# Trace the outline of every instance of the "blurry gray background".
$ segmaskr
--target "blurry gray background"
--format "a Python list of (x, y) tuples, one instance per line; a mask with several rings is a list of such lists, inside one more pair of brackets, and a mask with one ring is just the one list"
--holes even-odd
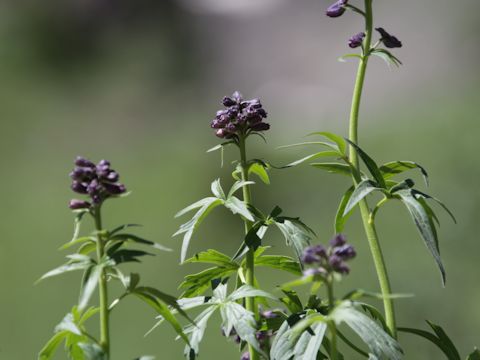
[[(129, 221), (146, 225), (138, 233), (175, 249), (174, 253), (164, 253), (128, 267), (143, 274), (144, 283), (178, 295), (176, 288), (185, 274), (202, 269), (192, 265), (178, 266), (180, 241), (170, 236), (184, 219), (173, 220), (174, 212), (209, 193), (209, 182), (220, 176), (227, 187), (231, 182), (229, 165), (221, 169), (218, 154), (208, 154), (204, 151), (218, 142), (208, 125), (224, 96), (238, 89), (248, 98), (260, 96), (269, 115), (268, 145), (253, 139), (249, 154), (281, 165), (305, 153), (300, 150), (275, 150), (277, 146), (301, 141), (306, 133), (323, 130), (346, 134), (349, 108), (356, 67), (355, 61), (340, 63), (336, 58), (348, 52), (347, 37), (362, 30), (362, 19), (349, 13), (335, 20), (323, 16), (329, 2), (324, 0), (136, 0), (53, 0), (49, 1), (3, 1), (0, 5), (0, 154), (2, 162), (0, 268), (0, 359), (33, 359), (77, 298), (80, 275), (74, 273), (32, 285), (41, 274), (63, 262), (65, 253), (55, 250), (71, 236), (73, 216), (66, 205), (71, 196), (68, 175), (76, 155), (110, 159), (133, 194), (124, 200), (110, 202), (105, 209), (105, 224), (110, 227)], [(478, 215), (480, 208), (478, 152), (479, 56), (479, 2), (471, 0), (448, 1), (444, 0), (402, 1), (375, 1), (375, 23), (401, 38), (405, 46), (394, 53), (405, 63), (400, 69), (390, 69), (378, 58), (370, 62), (361, 114), (360, 143), (379, 161), (414, 160), (428, 168), (432, 179), (429, 192), (443, 199), (454, 211), (460, 222), (455, 226), (442, 213), (441, 248), (447, 271), (447, 288), (442, 288), (437, 270), (401, 204), (388, 204), (378, 217), (378, 225), (395, 293), (414, 293), (416, 298), (397, 300), (398, 321), (401, 326), (425, 327), (424, 318), (444, 326), (464, 354), (480, 343), (480, 309)], [(255, 203), (266, 211), (278, 204), (290, 215), (299, 216), (317, 231), (320, 242), (326, 242), (332, 234), (332, 223), (338, 201), (350, 181), (306, 167), (272, 172), (272, 186), (257, 185), (254, 192)], [(134, 299), (127, 299), (112, 315), (113, 359), (130, 359), (143, 354), (157, 355), (157, 359), (182, 359), (183, 343), (173, 340), (174, 332), (165, 325), (144, 339), (143, 335), (153, 323), (154, 313)], [(231, 254), (241, 241), (242, 224), (225, 210), (218, 210), (206, 221), (194, 239), (190, 253), (213, 247)], [(339, 287), (338, 294), (355, 287), (377, 291), (377, 283), (362, 228), (356, 214), (345, 231), (358, 250), (352, 273)], [(221, 337), (218, 318), (213, 320), (201, 349), (203, 359), (237, 359), (236, 347)], [(407, 359), (438, 359), (443, 355), (422, 340), (402, 334)], [(272, 290), (290, 277), (262, 270), (260, 277), (265, 288)], [(280, 234), (272, 232), (266, 241), (274, 252), (287, 252)], [(226, 152), (227, 165), (238, 156), (232, 147)]]

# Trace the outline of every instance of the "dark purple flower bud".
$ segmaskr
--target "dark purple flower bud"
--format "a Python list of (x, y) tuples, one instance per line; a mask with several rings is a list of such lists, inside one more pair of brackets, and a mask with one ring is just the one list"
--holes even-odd
[(91, 195), (93, 195), (100, 192), (102, 188), (101, 187), (100, 182), (99, 184), (98, 180), (94, 179), (88, 184), (87, 189), (87, 193)]
[(267, 112), (262, 108), (258, 109), (257, 110), (257, 114), (263, 118), (266, 118), (267, 116)]
[(270, 125), (267, 123), (262, 122), (254, 124), (251, 127), (252, 130), (257, 131), (265, 131), (269, 129), (270, 129)]
[(234, 337), (234, 341), (236, 344), (240, 344), (242, 340), (241, 339), (239, 335), (235, 335)]
[(119, 195), (126, 192), (126, 187), (122, 184), (104, 183), (103, 185), (108, 193), (111, 195)]
[(91, 180), (92, 179), (94, 175), (94, 171), (92, 168), (84, 167), (77, 167), (70, 173), (70, 177), (74, 180), (81, 181), (87, 180)]
[(364, 39), (366, 35), (364, 32), (361, 32), (357, 34), (352, 36), (349, 40), (348, 44), (350, 48), (356, 48), (362, 45), (363, 39)]
[(223, 127), (224, 125), (220, 120), (216, 119), (214, 119), (211, 123), (211, 127), (215, 129), (218, 129)]
[(225, 128), (225, 130), (231, 133), (234, 133), (236, 131), (236, 127), (235, 124), (231, 123), (229, 123)]
[(80, 156), (78, 156), (75, 161), (75, 165), (82, 167), (84, 167), (95, 168), (95, 164), (92, 162)]
[(267, 338), (268, 334), (264, 331), (257, 331), (255, 335), (256, 339), (261, 342), (263, 341)]
[(260, 316), (266, 319), (271, 319), (276, 318), (279, 316), (273, 311), (275, 310), (265, 310), (260, 313)]
[(302, 255), (301, 259), (304, 264), (312, 264), (320, 262), (321, 259), (320, 258), (315, 252), (313, 249), (313, 247), (309, 247), (305, 249)]
[(346, 237), (342, 234), (338, 234), (331, 240), (330, 241), (330, 245), (333, 247), (338, 247), (344, 245), (346, 242)]
[(348, 0), (338, 0), (327, 8), (326, 13), (327, 16), (334, 18), (341, 16), (346, 10), (345, 4), (346, 6), (348, 2)]
[(224, 129), (218, 129), (215, 133), (216, 136), (220, 138), (225, 138), (228, 134), (228, 132)]
[(102, 160), (99, 161), (98, 166), (104, 167), (102, 166), (110, 167), (110, 165), (111, 165), (109, 161), (107, 160), (102, 159)]
[(69, 203), (69, 208), (73, 210), (84, 209), (86, 209), (90, 207), (91, 205), (89, 202), (81, 200), (76, 199), (72, 199)]
[(345, 264), (342, 258), (336, 255), (332, 255), (329, 259), (329, 264), (334, 271), (343, 274), (348, 274), (350, 270), (348, 266)]
[(241, 356), (240, 360), (250, 360), (250, 355), (248, 351), (246, 352), (244, 352)]
[(119, 175), (118, 173), (114, 171), (110, 171), (106, 177), (107, 180), (113, 182), (117, 182), (119, 179)]
[(82, 194), (87, 194), (88, 192), (88, 188), (85, 184), (78, 181), (73, 181), (71, 187), (72, 190), (77, 193)]
[(103, 200), (101, 196), (99, 194), (95, 194), (91, 196), (93, 203), (97, 205), (101, 204)]
[(344, 246), (334, 248), (333, 253), (335, 255), (340, 257), (344, 260), (348, 260), (353, 258), (356, 256), (356, 252), (353, 246), (348, 244), (342, 245)]
[(225, 96), (222, 101), (223, 105), (227, 107), (232, 106), (236, 104), (236, 101), (233, 99), (229, 97)]
[(379, 32), (381, 36), (381, 40), (387, 48), (398, 48), (402, 47), (402, 42), (395, 37), (396, 36), (391, 35), (386, 31), (382, 28), (380, 27), (375, 29)]
[(326, 258), (327, 256), (327, 252), (324, 246), (319, 244), (320, 245), (317, 245), (310, 247), (311, 251), (316, 255), (320, 257)]
[(230, 118), (233, 118), (237, 116), (239, 112), (239, 110), (238, 106), (233, 106), (228, 109), (227, 108), (227, 113)]

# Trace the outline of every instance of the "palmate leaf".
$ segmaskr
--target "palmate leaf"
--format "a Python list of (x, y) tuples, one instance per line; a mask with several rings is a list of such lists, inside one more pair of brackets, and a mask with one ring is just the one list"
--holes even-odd
[(351, 211), (346, 213), (345, 209), (350, 200), (351, 197), (354, 190), (354, 186), (351, 186), (343, 195), (336, 213), (334, 226), (334, 230), (335, 234), (337, 234), (342, 233), (346, 222), (349, 217), (351, 213)]
[(385, 190), (377, 186), (379, 185), (370, 179), (367, 179), (362, 181), (356, 186), (347, 203), (345, 207), (344, 211), (342, 215), (344, 217), (362, 200), (369, 194), (374, 191), (380, 191)]
[(428, 178), (428, 174), (425, 168), (418, 164), (412, 161), (395, 161), (382, 164), (379, 169), (383, 175), (384, 179), (389, 179), (397, 175), (409, 170), (414, 169), (419, 169), (424, 179), (426, 185), (428, 186), (429, 182)]
[(403, 352), (398, 342), (388, 334), (375, 322), (363, 313), (357, 310), (352, 302), (344, 301), (334, 309), (330, 316), (331, 319), (338, 325), (345, 323), (358, 335), (369, 348), (373, 356), (378, 359), (399, 360), (403, 359)]
[(353, 146), (357, 153), (364, 163), (376, 182), (377, 182), (379, 187), (386, 189), (387, 188), (384, 177), (383, 176), (378, 166), (372, 158), (356, 144), (351, 141), (347, 139), (345, 140), (352, 146)]
[(428, 325), (433, 329), (434, 333), (429, 332), (424, 330), (411, 328), (402, 327), (398, 328), (399, 331), (416, 335), (428, 340), (437, 346), (444, 354), (448, 360), (461, 360), (460, 354), (453, 343), (441, 327), (428, 321), (427, 320)]
[(423, 205), (414, 195), (411, 190), (400, 190), (395, 193), (405, 205), (413, 219), (416, 226), (425, 244), (432, 255), (441, 273), (442, 283), (445, 284), (445, 270), (440, 257), (438, 246), (438, 239), (434, 224), (432, 219)]
[(291, 218), (279, 217), (275, 217), (275, 224), (280, 230), (286, 240), (287, 245), (291, 246), (296, 254), (297, 258), (300, 258), (305, 248), (309, 246), (314, 235), (312, 230), (305, 226), (300, 220)]
[(189, 345), (186, 345), (185, 350), (185, 356), (190, 360), (194, 360), (199, 352), (199, 345), (202, 340), (209, 320), (218, 307), (216, 304), (215, 306), (211, 306), (206, 309), (201, 313), (194, 319), (195, 325), (190, 325), (185, 328), (184, 332), (188, 335), (189, 341)]

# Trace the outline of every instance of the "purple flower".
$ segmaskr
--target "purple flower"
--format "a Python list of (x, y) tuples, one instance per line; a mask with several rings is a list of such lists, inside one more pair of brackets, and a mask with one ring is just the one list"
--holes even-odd
[(323, 268), (319, 267), (321, 268), (313, 268), (305, 269), (303, 272), (303, 276), (308, 277), (308, 276), (325, 275), (327, 274), (327, 271)]
[(344, 245), (346, 242), (346, 237), (342, 234), (336, 234), (334, 238), (330, 240), (330, 245), (333, 247), (338, 247)]
[(386, 31), (382, 28), (380, 27), (375, 29), (379, 32), (381, 36), (381, 40), (387, 48), (398, 48), (402, 47), (402, 42), (395, 37), (396, 36), (391, 35)]
[(352, 245), (346, 244), (340, 247), (334, 248), (333, 253), (335, 255), (343, 259), (344, 260), (348, 260), (353, 258), (356, 256), (356, 252)]
[(274, 310), (265, 310), (260, 313), (260, 316), (266, 319), (270, 319), (277, 318), (278, 316), (275, 312)]
[(76, 199), (72, 199), (69, 203), (69, 208), (73, 210), (84, 209), (86, 209), (90, 207), (91, 205), (89, 202), (81, 200)]
[(216, 129), (215, 133), (217, 137), (224, 138), (231, 138), (242, 135), (247, 135), (251, 132), (267, 131), (271, 126), (262, 120), (267, 117), (267, 113), (263, 108), (259, 99), (245, 100), (237, 90), (232, 96), (223, 98), (222, 103), (227, 109), (217, 111), (215, 119), (211, 121), (211, 128)]
[(250, 360), (250, 355), (248, 351), (246, 352), (244, 352), (241, 356), (240, 360)]
[(341, 16), (346, 10), (346, 5), (348, 4), (348, 0), (338, 0), (327, 8), (326, 13), (327, 16), (334, 18)]
[(348, 274), (350, 270), (348, 266), (346, 265), (341, 257), (336, 255), (332, 255), (329, 259), (329, 264), (334, 271), (340, 273), (344, 274)]
[(85, 167), (94, 168), (95, 166), (96, 165), (92, 162), (80, 156), (78, 156), (75, 161), (75, 165), (81, 167)]
[(365, 39), (366, 34), (363, 32), (361, 32), (357, 34), (352, 36), (349, 40), (348, 44), (350, 48), (356, 48), (362, 45), (364, 37)]

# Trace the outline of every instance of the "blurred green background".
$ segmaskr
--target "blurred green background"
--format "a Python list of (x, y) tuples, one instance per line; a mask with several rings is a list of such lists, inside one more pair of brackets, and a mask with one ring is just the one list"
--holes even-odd
[[(73, 195), (68, 177), (75, 155), (111, 160), (132, 193), (127, 199), (109, 202), (105, 210), (105, 224), (110, 227), (126, 222), (143, 223), (139, 234), (173, 248), (174, 253), (161, 253), (129, 268), (142, 272), (144, 282), (178, 295), (176, 288), (185, 274), (202, 269), (192, 265), (179, 266), (180, 238), (170, 238), (183, 219), (173, 220), (173, 213), (209, 193), (210, 182), (220, 176), (225, 186), (231, 184), (229, 163), (239, 155), (231, 148), (226, 152), (227, 166), (221, 169), (219, 155), (204, 152), (218, 142), (208, 125), (224, 96), (240, 89), (246, 97), (261, 97), (272, 125), (267, 144), (253, 138), (249, 155), (283, 165), (305, 153), (299, 150), (275, 150), (281, 145), (302, 141), (306, 133), (322, 130), (346, 134), (349, 103), (354, 79), (355, 62), (341, 63), (335, 59), (348, 51), (345, 39), (362, 29), (361, 19), (350, 14), (335, 20), (323, 16), (328, 0), (161, 0), (53, 0), (45, 2), (27, 1), (3, 1), (0, 5), (0, 154), (2, 162), (0, 268), (0, 359), (32, 359), (50, 336), (54, 327), (76, 301), (80, 276), (74, 273), (33, 285), (40, 275), (65, 260), (57, 247), (70, 239), (73, 217), (66, 204)], [(378, 217), (378, 225), (395, 293), (414, 293), (416, 298), (397, 300), (398, 322), (402, 326), (425, 327), (425, 318), (444, 326), (464, 354), (480, 343), (480, 247), (476, 229), (480, 207), (478, 150), (480, 130), (476, 114), (480, 101), (478, 61), (480, 54), (478, 40), (480, 3), (472, 0), (449, 1), (430, 0), (401, 2), (384, 0), (375, 2), (376, 23), (401, 38), (405, 47), (395, 52), (405, 65), (399, 69), (388, 69), (380, 59), (372, 59), (368, 74), (361, 118), (360, 144), (379, 161), (414, 160), (428, 168), (432, 179), (428, 192), (442, 198), (454, 211), (459, 221), (455, 226), (442, 213), (441, 248), (447, 271), (447, 288), (441, 286), (440, 277), (404, 208), (392, 202)], [(325, 242), (332, 236), (332, 222), (340, 196), (349, 185), (349, 180), (306, 167), (271, 172), (272, 186), (256, 185), (254, 192), (255, 203), (266, 211), (279, 204), (288, 215), (299, 216), (317, 231), (318, 241)], [(142, 337), (153, 323), (154, 312), (134, 299), (128, 299), (112, 314), (113, 359), (130, 359), (143, 354), (156, 355), (158, 359), (182, 359), (183, 343), (174, 340), (174, 332), (165, 325), (146, 337)], [(215, 211), (194, 238), (189, 254), (212, 247), (231, 254), (241, 241), (242, 224), (224, 209)], [(376, 291), (377, 285), (363, 231), (356, 214), (345, 231), (359, 251), (351, 275), (342, 282), (338, 293), (356, 287)], [(218, 319), (212, 321), (201, 349), (202, 359), (237, 359), (236, 347), (221, 337)], [(407, 359), (440, 359), (442, 355), (423, 340), (401, 335)], [(261, 271), (262, 285), (271, 290), (289, 278), (278, 273)], [(276, 252), (287, 252), (280, 234), (272, 231), (265, 242)], [(58, 359), (66, 358), (60, 350)]]

